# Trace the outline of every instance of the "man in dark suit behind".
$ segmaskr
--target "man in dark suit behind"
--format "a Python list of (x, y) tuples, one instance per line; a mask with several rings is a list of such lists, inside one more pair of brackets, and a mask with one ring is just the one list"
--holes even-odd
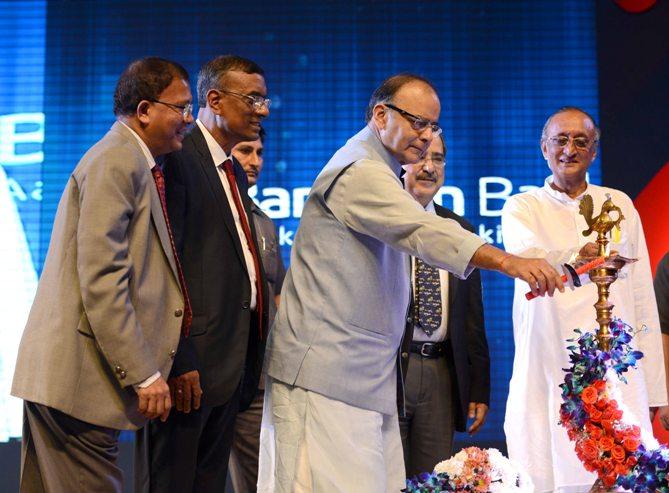
[[(474, 420), (467, 430), (471, 434), (476, 433), (484, 423), (488, 410), (490, 387), (490, 368), (488, 347), (484, 327), (480, 272), (476, 270), (465, 280), (461, 280), (449, 273), (428, 265), (418, 259), (412, 258), (413, 303), (408, 331), (413, 334), (413, 340), (402, 354), (404, 360), (409, 359), (405, 385), (406, 416), (400, 418), (400, 428), (405, 458), (407, 478), (422, 472), (431, 472), (436, 464), (452, 455), (454, 431), (465, 431), (468, 417)], [(443, 184), (446, 147), (442, 136), (432, 141), (424, 159), (406, 168), (405, 188), (426, 210), (456, 221), (463, 227), (473, 232), (474, 228), (470, 223), (450, 210), (434, 203), (433, 198)]]
[(183, 151), (166, 156), (164, 167), (166, 178), (168, 210), (192, 305), (193, 321), (189, 337), (181, 339), (168, 383), (177, 408), (165, 423), (153, 423), (137, 436), (137, 491), (166, 492), (224, 492), (234, 421), (238, 411), (247, 407), (255, 394), (262, 366), (263, 346), (267, 331), (267, 294), (247, 189), (247, 178), (241, 166), (231, 155), (231, 150), (238, 142), (258, 139), (262, 121), (269, 113), (269, 102), (262, 69), (252, 61), (229, 55), (215, 58), (203, 66), (198, 77), (198, 102), (200, 108), (196, 124), (184, 140)]

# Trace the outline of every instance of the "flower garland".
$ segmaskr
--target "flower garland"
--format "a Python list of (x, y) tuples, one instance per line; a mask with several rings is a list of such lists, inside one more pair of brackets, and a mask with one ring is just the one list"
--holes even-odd
[(507, 492), (533, 492), (533, 485), (528, 476), (520, 472), (516, 466), (496, 449), (489, 449), (483, 450), (476, 447), (470, 447), (462, 450), (451, 458), (436, 465), (433, 473), (424, 473), (414, 478), (407, 480), (407, 487), (404, 491), (411, 493), (469, 492), (476, 493)]
[(596, 472), (606, 488), (617, 486), (638, 493), (662, 492), (669, 493), (669, 449), (660, 445), (652, 436), (644, 437), (639, 426), (624, 419), (624, 411), (618, 404), (619, 399), (618, 379), (626, 383), (624, 374), (631, 367), (636, 369), (636, 362), (644, 356), (642, 352), (634, 350), (630, 344), (633, 336), (632, 329), (619, 319), (615, 319), (609, 324), (612, 336), (610, 351), (600, 351), (594, 333), (575, 330), (579, 337), (568, 341), (576, 344), (569, 345), (571, 367), (566, 370), (564, 382), (561, 386), (563, 403), (560, 409), (560, 423), (566, 430), (571, 441), (575, 442), (576, 453), (587, 471)]

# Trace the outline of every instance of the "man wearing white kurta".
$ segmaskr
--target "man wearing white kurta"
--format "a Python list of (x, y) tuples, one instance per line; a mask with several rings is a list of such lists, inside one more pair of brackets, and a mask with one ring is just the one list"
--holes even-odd
[(397, 412), (397, 360), (409, 303), (409, 254), (465, 279), (474, 267), (493, 269), (527, 280), (540, 294), (563, 288), (556, 270), (543, 260), (523, 259), (498, 250), (452, 221), (427, 212), (402, 186), (399, 177), (401, 166), (419, 161), (439, 131), (440, 104), (435, 90), (427, 80), (403, 73), (387, 80), (373, 93), (367, 112), (368, 126), (347, 142), (333, 157), (316, 180), (305, 205), (291, 255), (291, 264), (283, 288), (280, 307), (267, 345), (266, 368), (271, 380), (267, 387), (261, 437), (259, 492), (383, 493), (404, 488), (404, 468)]
[[(599, 132), (592, 118), (578, 108), (564, 108), (552, 115), (545, 125), (541, 141), (542, 152), (552, 172), (543, 187), (511, 197), (503, 208), (502, 221), (505, 249), (517, 255), (544, 258), (556, 267), (574, 260), (577, 255), (596, 255), (595, 234), (586, 238), (581, 233), (588, 228), (584, 217), (579, 214), (579, 201), (586, 193), (592, 196), (597, 214), (608, 193), (624, 215), (619, 234), (613, 231), (611, 249), (639, 261), (626, 267), (611, 288), (610, 300), (615, 306), (613, 314), (635, 328), (648, 327), (633, 338), (633, 344), (645, 354), (637, 369), (626, 374), (628, 385), (620, 382), (624, 403), (645, 430), (652, 431), (648, 411), (667, 404), (662, 345), (647, 249), (639, 216), (628, 196), (617, 190), (586, 183), (586, 171), (595, 157)], [(588, 281), (583, 287), (549, 298), (525, 300), (526, 287), (516, 281), (513, 310), (515, 356), (504, 425), (509, 455), (529, 472), (538, 492), (587, 492), (596, 480), (595, 474), (586, 471), (577, 457), (565, 429), (559, 425), (560, 386), (569, 363), (566, 339), (573, 337), (575, 328), (592, 331), (596, 329), (594, 304), (597, 299), (596, 286)]]

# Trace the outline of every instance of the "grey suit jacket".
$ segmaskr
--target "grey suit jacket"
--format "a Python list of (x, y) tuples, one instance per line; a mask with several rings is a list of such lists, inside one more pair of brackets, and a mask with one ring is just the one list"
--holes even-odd
[(465, 278), (470, 271), (469, 262), (473, 254), (484, 242), (477, 236), (461, 228), (456, 222), (427, 213), (403, 188), (399, 178), (400, 165), (367, 126), (335, 154), (316, 179), (306, 203), (292, 250), (290, 267), (283, 288), (280, 308), (268, 344), (266, 366), (268, 374), (275, 379), (310, 390), (355, 406), (388, 414), (396, 413), (396, 370), (397, 352), (403, 335), (409, 300), (409, 255), (417, 256), (432, 264)]
[(158, 371), (167, 377), (179, 340), (184, 304), (177, 277), (175, 263), (166, 225), (153, 177), (137, 140), (123, 124), (116, 122), (106, 135), (85, 154), (71, 175), (59, 204), (47, 256), (36, 295), (20, 345), (11, 394), (26, 400), (49, 406), (86, 422), (118, 429), (134, 429), (143, 425), (146, 420), (137, 412), (138, 400), (132, 385), (139, 383)]

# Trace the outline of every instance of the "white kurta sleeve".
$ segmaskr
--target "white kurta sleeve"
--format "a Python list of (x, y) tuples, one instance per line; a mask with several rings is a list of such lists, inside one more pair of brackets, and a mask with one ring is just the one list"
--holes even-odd
[(580, 249), (578, 245), (571, 249), (559, 250), (550, 250), (539, 247), (543, 242), (537, 236), (538, 229), (535, 223), (541, 218), (541, 211), (532, 209), (525, 201), (516, 196), (508, 198), (502, 210), (502, 230), (504, 245), (507, 252), (526, 258), (543, 258), (559, 271), (562, 264), (573, 261)]

